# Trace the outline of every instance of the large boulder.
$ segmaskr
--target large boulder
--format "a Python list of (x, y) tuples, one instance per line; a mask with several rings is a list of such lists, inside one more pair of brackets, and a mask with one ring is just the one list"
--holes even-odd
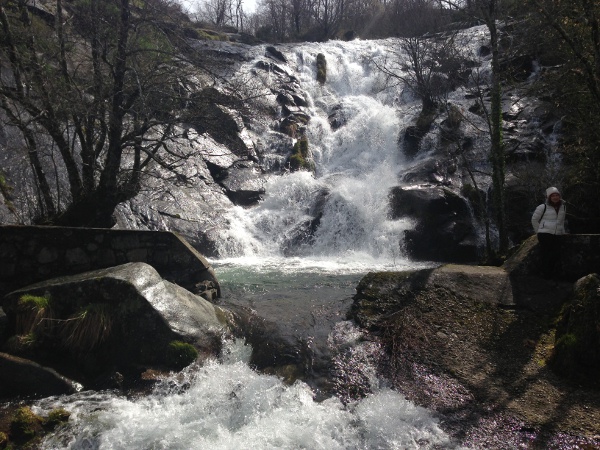
[(144, 263), (129, 263), (124, 265), (46, 281), (12, 292), (4, 298), (2, 306), (8, 320), (9, 339), (3, 346), (4, 350), (19, 356), (23, 356), (45, 365), (76, 375), (83, 384), (92, 383), (101, 375), (109, 371), (158, 366), (175, 368), (180, 362), (173, 353), (173, 343), (180, 343), (179, 349), (193, 346), (203, 357), (219, 353), (225, 318), (220, 310), (204, 299), (162, 278), (154, 268)]
[(405, 231), (405, 243), (407, 251), (411, 258), (418, 260), (426, 260), (464, 263), (477, 261), (478, 257), (478, 239), (472, 213), (466, 200), (448, 189), (436, 187), (394, 187), (390, 193), (391, 217), (395, 219), (408, 216), (416, 221), (414, 229)]
[[(462, 431), (469, 422), (476, 430), (484, 417), (485, 429), (481, 435), (496, 437), (508, 426), (505, 417), (516, 417), (533, 430), (543, 428), (556, 419), (556, 410), (561, 410), (561, 426), (597, 431), (599, 408), (597, 388), (587, 390), (571, 385), (561, 390), (556, 375), (550, 371), (546, 361), (550, 354), (553, 322), (562, 305), (570, 296), (572, 285), (567, 282), (549, 282), (535, 277), (513, 278), (509, 272), (499, 267), (446, 265), (438, 268), (403, 272), (368, 273), (359, 283), (350, 316), (378, 338), (390, 360), (382, 369), (383, 376), (409, 399), (441, 413), (447, 423), (458, 422)], [(496, 439), (488, 445), (479, 440), (481, 448), (507, 441)]]
[(553, 366), (560, 372), (570, 376), (579, 376), (583, 372), (595, 371), (596, 377), (600, 372), (600, 276), (596, 274), (590, 274), (577, 281), (570, 301), (564, 310), (564, 313), (557, 329), (554, 352), (552, 360)]
[[(560, 257), (562, 261), (560, 268), (559, 278), (573, 282), (592, 273), (600, 273), (600, 234), (575, 234), (561, 236)], [(533, 235), (521, 243), (503, 265), (504, 269), (508, 271), (513, 278), (536, 277), (540, 275), (540, 254), (537, 237)]]
[(357, 294), (354, 298), (351, 314), (352, 318), (360, 325), (365, 328), (378, 328), (385, 319), (391, 316), (414, 302), (416, 298), (422, 295), (426, 297), (433, 295), (440, 289), (469, 303), (484, 303), (490, 305), (511, 308), (515, 306), (509, 274), (502, 268), (490, 266), (471, 266), (447, 264), (434, 269), (424, 269), (415, 271), (370, 273), (362, 279), (357, 287)]

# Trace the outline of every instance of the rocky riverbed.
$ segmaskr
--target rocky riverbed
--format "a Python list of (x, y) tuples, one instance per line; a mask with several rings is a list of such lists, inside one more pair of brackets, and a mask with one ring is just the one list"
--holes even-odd
[[(520, 251), (502, 267), (455, 265), (444, 265), (436, 268), (399, 272), (368, 273), (358, 284), (350, 314), (379, 351), (380, 371), (394, 388), (416, 404), (429, 408), (438, 415), (442, 428), (452, 437), (456, 445), (468, 448), (524, 448), (533, 449), (600, 448), (600, 377), (597, 371), (577, 372), (569, 378), (556, 374), (551, 363), (555, 347), (555, 335), (566, 305), (573, 299), (574, 280), (545, 280), (535, 275), (535, 237), (523, 244)], [(0, 405), (0, 432), (9, 433), (11, 417), (22, 402)], [(349, 385), (340, 387), (338, 394), (352, 396), (363, 391)], [(150, 384), (144, 383), (128, 392), (141, 396)], [(27, 448), (36, 448), (34, 442)]]

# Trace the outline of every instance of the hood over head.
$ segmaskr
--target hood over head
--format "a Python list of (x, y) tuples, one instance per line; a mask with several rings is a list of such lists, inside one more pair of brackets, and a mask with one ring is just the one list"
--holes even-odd
[(547, 198), (551, 197), (549, 196), (555, 193), (560, 195), (560, 191), (555, 187), (550, 187), (546, 189), (546, 198)]

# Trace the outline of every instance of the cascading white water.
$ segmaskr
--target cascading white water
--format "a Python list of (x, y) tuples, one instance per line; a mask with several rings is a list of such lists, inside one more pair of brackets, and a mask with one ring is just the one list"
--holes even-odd
[[(267, 181), (265, 198), (257, 207), (249, 209), (234, 208), (229, 215), (231, 226), (221, 240), (220, 253), (228, 258), (265, 259), (277, 260), (279, 264), (288, 264), (290, 259), (281, 257), (284, 244), (301, 224), (312, 219), (316, 203), (325, 198), (319, 225), (310, 244), (294, 250), (307, 263), (326, 259), (334, 267), (336, 261), (343, 261), (347, 270), (352, 260), (364, 271), (365, 261), (372, 268), (410, 265), (402, 253), (403, 231), (412, 225), (409, 220), (389, 220), (389, 189), (396, 184), (403, 165), (403, 156), (397, 142), (403, 119), (394, 107), (396, 92), (382, 90), (381, 76), (369, 59), (385, 52), (384, 41), (357, 41), (350, 43), (336, 41), (318, 45), (311, 44), (284, 47), (288, 63), (307, 96), (311, 118), (307, 132), (308, 141), (316, 166), (315, 173), (297, 172), (280, 176), (274, 175)], [(327, 83), (322, 85), (316, 81), (316, 56), (323, 52), (327, 61)], [(331, 129), (328, 118), (334, 108), (344, 118), (345, 124), (336, 130)]]
[(315, 403), (311, 390), (302, 382), (287, 387), (278, 377), (256, 374), (243, 360), (248, 353), (239, 343), (231, 342), (228, 356), (222, 362), (212, 361), (199, 368), (189, 368), (182, 373), (164, 380), (151, 395), (136, 400), (115, 397), (108, 393), (87, 392), (65, 399), (50, 398), (40, 402), (34, 411), (44, 413), (57, 406), (66, 408), (72, 412), (71, 425), (62, 429), (43, 443), (43, 449), (171, 449), (192, 450), (197, 449), (234, 450), (250, 448), (259, 449), (381, 449), (450, 448), (451, 443), (434, 418), (424, 409), (411, 404), (401, 395), (388, 389), (382, 389), (346, 407), (335, 398)]

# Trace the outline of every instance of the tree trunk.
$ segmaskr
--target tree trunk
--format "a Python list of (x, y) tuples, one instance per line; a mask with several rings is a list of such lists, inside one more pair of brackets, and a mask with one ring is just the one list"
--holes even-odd
[(492, 199), (496, 216), (499, 238), (499, 254), (502, 255), (506, 254), (509, 245), (506, 220), (506, 211), (504, 186), (505, 180), (505, 162), (504, 147), (502, 131), (502, 94), (500, 82), (499, 46), (498, 39), (498, 35), (493, 8), (494, 2), (491, 1), (490, 14), (485, 22), (489, 30), (492, 50), (492, 86), (490, 111), (491, 119), (491, 152), (490, 156), (492, 167)]

